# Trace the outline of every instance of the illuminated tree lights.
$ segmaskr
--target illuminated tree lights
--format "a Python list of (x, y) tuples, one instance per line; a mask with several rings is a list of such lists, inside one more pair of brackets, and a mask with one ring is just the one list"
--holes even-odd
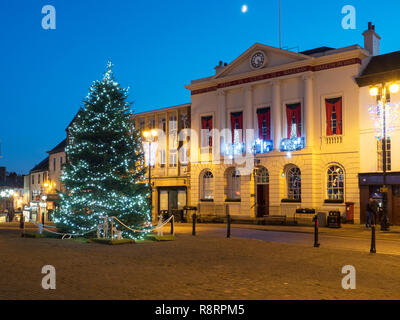
[[(68, 233), (79, 234), (95, 229), (102, 220), (103, 216), (114, 216), (130, 227), (137, 229), (148, 228), (151, 218), (149, 201), (150, 187), (146, 184), (144, 160), (140, 132), (134, 128), (130, 119), (130, 110), (131, 104), (127, 102), (127, 95), (128, 89), (122, 89), (114, 79), (111, 63), (108, 63), (107, 71), (101, 81), (95, 81), (91, 87), (89, 94), (69, 129), (69, 137), (66, 149), (68, 162), (64, 165), (61, 180), (66, 191), (60, 194), (59, 208), (55, 211), (55, 222), (60, 229)], [(143, 237), (145, 234), (133, 234), (125, 229), (124, 237), (136, 238)]]
[(386, 118), (385, 120), (386, 124), (386, 136), (390, 137), (394, 131), (397, 123), (399, 119), (399, 104), (393, 104), (387, 103), (383, 109), (383, 103), (379, 101), (379, 105), (375, 105), (369, 106), (369, 112), (375, 128), (375, 134), (377, 139), (381, 140), (384, 136), (384, 119), (383, 115), (384, 115), (383, 111), (385, 108)]

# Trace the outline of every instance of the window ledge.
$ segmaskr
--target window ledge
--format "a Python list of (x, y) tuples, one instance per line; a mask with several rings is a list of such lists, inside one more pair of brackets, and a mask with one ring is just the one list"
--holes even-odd
[(301, 203), (301, 199), (283, 199), (282, 198), (281, 203)]
[(241, 202), (241, 199), (226, 199), (225, 202)]
[(201, 202), (214, 202), (214, 199), (200, 199)]
[(342, 199), (335, 200), (331, 199), (327, 199), (323, 202), (326, 204), (343, 204), (344, 202), (344, 200)]

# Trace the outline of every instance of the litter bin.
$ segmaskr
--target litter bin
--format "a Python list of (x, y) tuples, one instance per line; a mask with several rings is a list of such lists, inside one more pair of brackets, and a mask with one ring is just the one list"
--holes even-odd
[(327, 226), (330, 228), (341, 228), (341, 215), (339, 211), (330, 211), (329, 214), (327, 221)]
[(354, 224), (354, 203), (352, 202), (346, 202), (346, 223), (349, 223)]
[(326, 216), (327, 216), (326, 212), (318, 212), (317, 216), (318, 218), (318, 223), (319, 227), (325, 227), (326, 225)]

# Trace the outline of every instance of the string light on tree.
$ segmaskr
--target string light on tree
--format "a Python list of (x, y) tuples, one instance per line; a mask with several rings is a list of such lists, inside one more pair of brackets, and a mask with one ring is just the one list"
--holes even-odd
[[(113, 77), (112, 65), (109, 61), (107, 71), (102, 80), (93, 82), (88, 95), (69, 130), (69, 138), (67, 143), (66, 152), (68, 160), (63, 169), (61, 180), (66, 191), (60, 194), (60, 207), (55, 213), (55, 221), (61, 230), (73, 234), (80, 234), (95, 229), (104, 216), (114, 216), (128, 226), (137, 229), (143, 229), (151, 220), (148, 198), (149, 194), (149, 186), (145, 181), (145, 170), (142, 143), (139, 131), (135, 129), (130, 119), (131, 111), (131, 104), (127, 102), (128, 89), (122, 89)], [(125, 232), (123, 237), (137, 238), (146, 235)]]

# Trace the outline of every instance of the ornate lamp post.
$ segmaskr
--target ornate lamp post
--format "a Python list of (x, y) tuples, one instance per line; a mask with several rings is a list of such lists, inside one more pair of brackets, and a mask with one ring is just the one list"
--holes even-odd
[(150, 207), (152, 212), (152, 196), (153, 190), (151, 182), (151, 169), (153, 164), (152, 163), (152, 146), (154, 138), (155, 138), (159, 135), (158, 134), (157, 130), (152, 130), (151, 132), (147, 131), (145, 131), (143, 132), (143, 136), (145, 139), (144, 141), (149, 144), (148, 153), (148, 162), (149, 174), (149, 178), (150, 192), (151, 190), (150, 197)]
[(387, 200), (388, 199), (387, 195), (388, 191), (387, 182), (387, 120), (387, 93), (397, 93), (400, 88), (397, 83), (383, 83), (379, 86), (375, 86), (370, 88), (370, 95), (378, 98), (379, 105), (382, 109), (378, 111), (382, 113), (382, 120), (381, 124), (382, 138), (382, 147), (383, 169), (383, 185), (382, 189), (383, 199), (383, 214), (381, 222), (381, 231), (389, 231), (389, 222)]

